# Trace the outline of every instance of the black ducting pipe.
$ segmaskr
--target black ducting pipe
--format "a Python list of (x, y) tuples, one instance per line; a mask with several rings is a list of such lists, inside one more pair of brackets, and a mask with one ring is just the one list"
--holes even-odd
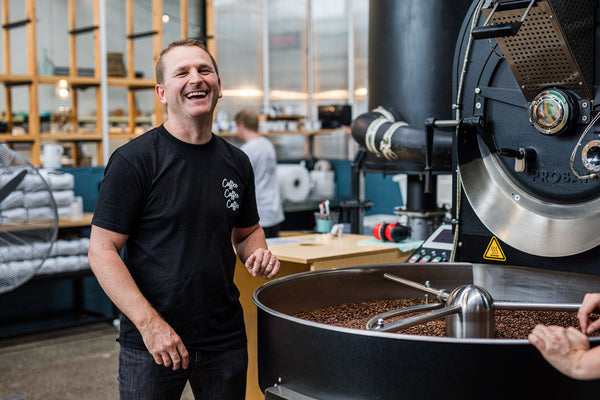
[(465, 0), (369, 0), (369, 41), (368, 52), (369, 110), (379, 106), (396, 109), (404, 116), (404, 120), (412, 127), (423, 128), (426, 118), (447, 119), (453, 118), (452, 105), (455, 101), (452, 97), (452, 75), (454, 52), (462, 21), (472, 1)]
[[(411, 127), (405, 122), (400, 114), (396, 110), (380, 107), (372, 111), (361, 115), (352, 122), (351, 129), (352, 135), (355, 141), (372, 153), (392, 161), (397, 160), (405, 160), (423, 164), (425, 169), (426, 151), (426, 133), (425, 129)], [(431, 166), (435, 172), (450, 172), (452, 165), (452, 132), (435, 130), (433, 144)]]

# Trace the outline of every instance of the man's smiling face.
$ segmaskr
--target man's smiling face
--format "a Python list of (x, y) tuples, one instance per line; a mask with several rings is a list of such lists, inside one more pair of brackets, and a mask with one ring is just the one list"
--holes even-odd
[(212, 114), (218, 100), (222, 96), (220, 79), (209, 54), (197, 46), (180, 46), (172, 49), (164, 55), (164, 82), (157, 85), (156, 92), (160, 101), (166, 105), (169, 117), (184, 118), (195, 117), (207, 114)]

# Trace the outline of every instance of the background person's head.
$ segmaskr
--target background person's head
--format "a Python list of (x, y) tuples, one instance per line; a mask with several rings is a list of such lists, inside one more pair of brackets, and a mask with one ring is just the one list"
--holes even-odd
[(259, 128), (259, 118), (257, 113), (249, 109), (245, 109), (240, 111), (234, 116), (234, 120), (236, 124), (238, 136), (243, 139), (248, 132), (257, 133)]

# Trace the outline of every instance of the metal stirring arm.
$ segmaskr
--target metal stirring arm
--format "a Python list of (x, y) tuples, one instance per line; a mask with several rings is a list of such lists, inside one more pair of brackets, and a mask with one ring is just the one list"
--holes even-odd
[(462, 305), (454, 305), (450, 306), (447, 306), (437, 310), (432, 311), (412, 317), (405, 318), (405, 319), (387, 324), (380, 327), (376, 327), (371, 329), (380, 332), (385, 332), (396, 331), (404, 329), (441, 318), (456, 313), (460, 313), (462, 309)]
[(408, 280), (389, 273), (385, 273), (384, 278), (406, 285), (411, 287), (422, 292), (435, 295), (439, 301), (444, 302), (448, 299), (449, 293), (444, 290), (437, 290), (418, 283), (413, 281)]
[[(501, 310), (517, 310), (550, 311), (562, 311), (577, 312), (581, 305), (580, 303), (537, 303), (521, 302), (499, 301), (494, 301), (493, 303), (494, 309)], [(444, 290), (437, 290), (418, 283), (413, 281), (408, 280), (389, 273), (385, 273), (384, 278), (409, 286), (419, 291), (437, 296), (440, 301), (448, 301), (449, 293)]]
[(397, 309), (379, 314), (374, 317), (367, 322), (366, 327), (367, 330), (376, 329), (380, 325), (379, 321), (391, 318), (395, 316), (403, 315), (408, 314), (415, 312), (422, 311), (427, 311), (437, 309), (444, 307), (444, 303), (431, 303), (429, 304), (425, 304), (406, 307), (399, 309)]
[(577, 312), (581, 305), (580, 303), (534, 303), (518, 302), (494, 301), (493, 305), (496, 310), (519, 310), (542, 311), (560, 311)]

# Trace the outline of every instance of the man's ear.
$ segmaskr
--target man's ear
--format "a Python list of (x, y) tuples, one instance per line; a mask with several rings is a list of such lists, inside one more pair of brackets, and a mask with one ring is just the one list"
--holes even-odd
[(156, 84), (155, 87), (155, 93), (160, 102), (164, 105), (168, 104), (167, 103), (167, 99), (166, 99), (164, 86), (160, 84)]

